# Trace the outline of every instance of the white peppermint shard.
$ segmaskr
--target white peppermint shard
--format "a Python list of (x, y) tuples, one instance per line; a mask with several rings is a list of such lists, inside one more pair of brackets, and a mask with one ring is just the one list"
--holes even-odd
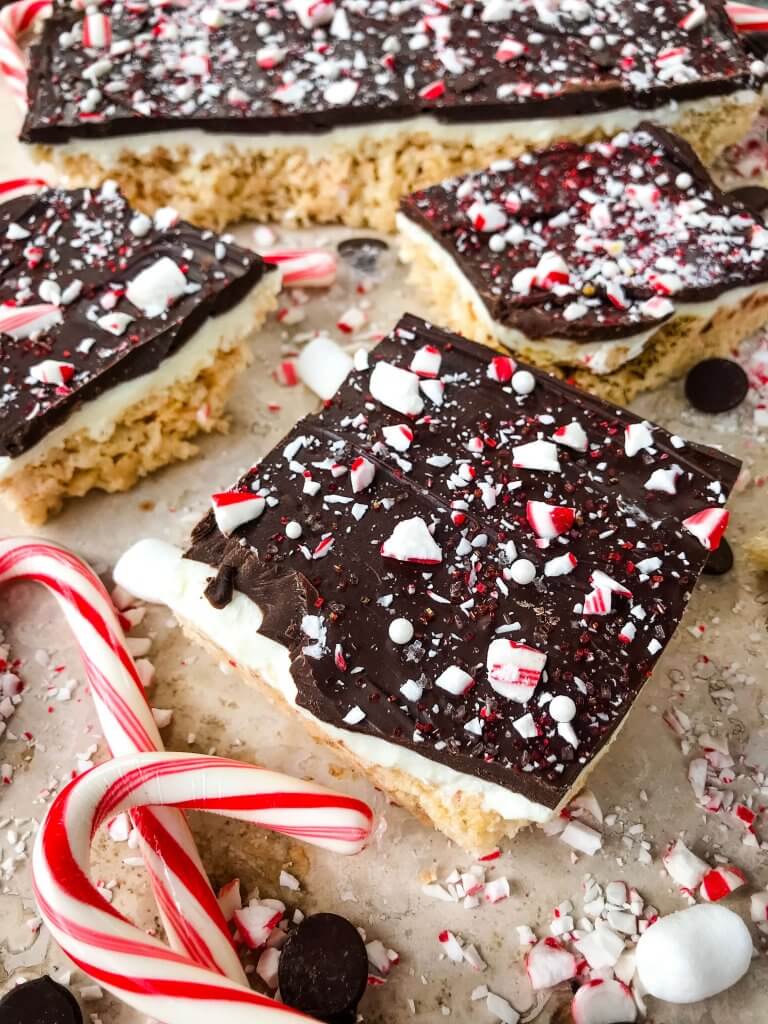
[(165, 312), (185, 291), (187, 283), (186, 277), (175, 262), (168, 257), (163, 257), (142, 271), (127, 285), (126, 298), (148, 317), (155, 317)]

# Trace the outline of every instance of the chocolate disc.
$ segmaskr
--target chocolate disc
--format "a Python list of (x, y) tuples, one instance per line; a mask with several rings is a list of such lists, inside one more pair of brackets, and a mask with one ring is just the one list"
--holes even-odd
[(83, 1017), (78, 1002), (69, 990), (49, 977), (45, 976), (15, 987), (0, 1000), (0, 1024), (83, 1024)]
[(354, 926), (345, 919), (335, 914), (321, 913), (306, 918), (290, 936), (282, 949), (278, 969), (280, 996), (286, 1004), (329, 1024), (345, 1024), (354, 1022), (357, 1006), (366, 989), (368, 976), (368, 960), (364, 943)]
[(389, 246), (385, 241), (372, 237), (347, 238), (338, 243), (337, 249), (341, 257), (357, 272), (369, 275), (375, 272), (382, 253), (388, 250)]
[(685, 383), (685, 393), (688, 400), (693, 407), (702, 412), (713, 413), (725, 412), (738, 406), (745, 398), (749, 387), (747, 375), (740, 365), (733, 360), (721, 358), (710, 358), (699, 363), (688, 373)]
[(722, 538), (718, 547), (710, 553), (703, 569), (704, 574), (709, 575), (722, 575), (727, 573), (733, 568), (734, 560), (733, 552), (727, 540)]

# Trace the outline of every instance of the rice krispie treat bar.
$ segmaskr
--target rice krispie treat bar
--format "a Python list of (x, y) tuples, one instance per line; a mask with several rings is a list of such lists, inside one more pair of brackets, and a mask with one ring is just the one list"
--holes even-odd
[(267, 220), (289, 214), (299, 222), (335, 222), (389, 229), (401, 194), (553, 140), (602, 138), (633, 127), (652, 110), (654, 119), (676, 128), (707, 160), (745, 134), (757, 109), (765, 65), (751, 54), (733, 29), (719, 0), (657, 0), (651, 6), (631, 0), (484, 0), (406, 3), (395, 0), (293, 0), (289, 3), (194, 0), (184, 4), (115, 2), (84, 10), (59, 0), (29, 56), (28, 113), (21, 137), (74, 182), (93, 185), (108, 176), (117, 179), (129, 200), (147, 211), (171, 203), (193, 222), (215, 227), (246, 217)]
[(398, 217), (403, 257), (413, 265), (413, 282), (428, 291), (448, 325), (472, 338), (515, 351), (534, 364), (564, 376), (602, 396), (622, 403), (679, 375), (707, 356), (724, 355), (768, 321), (768, 232), (761, 211), (768, 193), (758, 188), (722, 193), (686, 142), (655, 126), (644, 124), (608, 143), (564, 144), (427, 188), (403, 198)]
[(376, 785), (469, 850), (482, 851), (527, 823), (548, 821), (571, 799), (609, 746), (680, 620), (710, 550), (717, 547), (728, 519), (725, 504), (739, 464), (721, 453), (686, 442), (633, 415), (409, 315), (405, 316), (321, 412), (307, 417), (230, 491), (214, 494), (186, 553), (156, 541), (141, 541), (123, 556), (115, 571), (116, 581), (133, 594), (169, 605), (192, 635), (254, 682), (295, 708), (315, 735), (347, 754)]
[(171, 208), (158, 211), (154, 219), (131, 208), (112, 183), (98, 191), (45, 189), (38, 194), (17, 196), (0, 207), (0, 494), (32, 525), (43, 523), (70, 496), (80, 496), (97, 487), (110, 492), (126, 490), (148, 472), (197, 452), (190, 439), (199, 432), (226, 428), (223, 410), (231, 382), (250, 360), (249, 339), (275, 305), (281, 275), (253, 253), (183, 222)]

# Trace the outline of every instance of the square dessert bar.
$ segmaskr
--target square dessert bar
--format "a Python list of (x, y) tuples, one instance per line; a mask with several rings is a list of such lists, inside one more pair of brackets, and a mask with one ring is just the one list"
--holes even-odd
[(70, 496), (80, 496), (96, 487), (110, 492), (126, 490), (148, 472), (197, 452), (190, 439), (199, 432), (226, 428), (223, 407), (233, 378), (250, 361), (249, 338), (276, 303), (281, 276), (257, 255), (181, 221), (174, 209), (159, 210), (154, 219), (133, 210), (110, 182), (99, 191), (50, 189), (13, 198), (0, 206), (0, 493), (30, 524), (40, 524)]
[(170, 202), (195, 223), (216, 227), (246, 217), (269, 221), (288, 213), (300, 222), (334, 222), (390, 229), (401, 194), (556, 139), (602, 138), (636, 125), (648, 112), (689, 139), (706, 160), (744, 136), (757, 110), (765, 65), (751, 53), (731, 25), (719, 0), (485, 0), (402, 2), (398, 0), (234, 0), (149, 3), (130, 0), (81, 9), (65, 0), (55, 0), (52, 14), (29, 55), (28, 112), (21, 138), (77, 183), (93, 185), (108, 176), (117, 179), (129, 200), (149, 211)]
[(236, 663), (244, 676), (293, 705), (316, 735), (345, 753), (387, 794), (470, 850), (481, 851), (527, 823), (546, 821), (569, 801), (609, 746), (677, 626), (710, 550), (717, 546), (728, 519), (724, 504), (739, 471), (736, 460), (695, 445), (550, 377), (408, 315), (355, 371), (324, 410), (307, 417), (230, 491), (216, 494), (186, 553), (155, 541), (142, 541), (124, 555), (114, 573), (119, 584), (144, 599), (164, 602), (205, 646)]
[(497, 162), (484, 171), (441, 183), (403, 198), (398, 219), (404, 258), (413, 265), (413, 280), (429, 292), (448, 325), (477, 340), (514, 350), (538, 366), (563, 375), (610, 400), (624, 402), (681, 374), (704, 357), (725, 354), (768, 321), (768, 232), (761, 211), (768, 193), (754, 188), (722, 193), (686, 142), (660, 128), (645, 124), (606, 143), (564, 144), (514, 160)]

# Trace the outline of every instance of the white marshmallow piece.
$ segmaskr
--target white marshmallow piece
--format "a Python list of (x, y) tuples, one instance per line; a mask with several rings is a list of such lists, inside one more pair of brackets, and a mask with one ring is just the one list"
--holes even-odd
[(753, 944), (748, 928), (737, 914), (718, 904), (699, 904), (662, 918), (644, 932), (636, 947), (637, 971), (644, 990), (654, 997), (675, 1004), (695, 1003), (725, 991), (741, 979), (749, 969), (753, 953)]
[(142, 271), (128, 284), (125, 297), (148, 317), (155, 317), (166, 311), (185, 291), (187, 283), (186, 277), (176, 263), (168, 257), (163, 257)]
[(370, 377), (369, 388), (372, 397), (387, 407), (407, 416), (419, 416), (423, 410), (423, 401), (419, 392), (419, 378), (416, 374), (380, 360), (376, 365)]
[(338, 344), (326, 336), (319, 336), (308, 343), (301, 352), (296, 363), (296, 370), (303, 384), (324, 401), (332, 398), (353, 368), (353, 360)]

